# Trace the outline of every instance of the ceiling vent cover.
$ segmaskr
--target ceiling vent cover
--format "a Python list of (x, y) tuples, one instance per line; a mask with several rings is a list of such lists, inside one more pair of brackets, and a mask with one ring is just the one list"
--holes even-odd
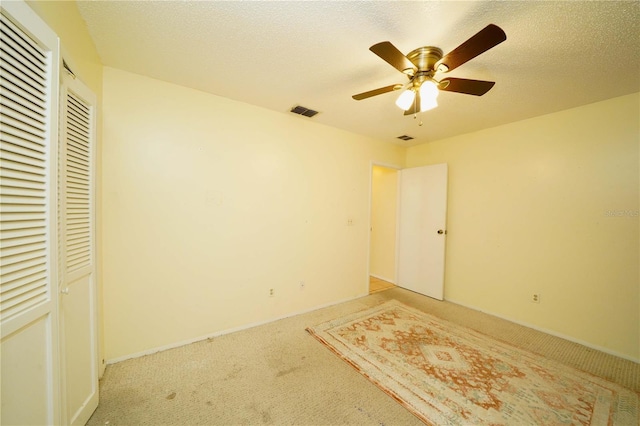
[(295, 106), (289, 111), (291, 112), (308, 117), (312, 117), (319, 113), (317, 112), (319, 111), (312, 110), (305, 107), (299, 106)]
[(398, 136), (397, 138), (402, 140), (407, 141), (414, 139), (413, 137), (406, 135), (400, 135), (402, 136)]

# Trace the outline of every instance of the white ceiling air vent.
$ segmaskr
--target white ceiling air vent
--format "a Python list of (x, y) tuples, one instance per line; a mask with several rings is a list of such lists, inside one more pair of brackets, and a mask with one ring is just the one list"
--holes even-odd
[(407, 141), (414, 139), (413, 137), (406, 135), (400, 135), (402, 136), (398, 136), (397, 138), (402, 140)]
[(317, 112), (319, 111), (312, 110), (305, 107), (299, 106), (294, 106), (290, 111), (290, 112), (308, 117), (312, 117), (319, 113)]

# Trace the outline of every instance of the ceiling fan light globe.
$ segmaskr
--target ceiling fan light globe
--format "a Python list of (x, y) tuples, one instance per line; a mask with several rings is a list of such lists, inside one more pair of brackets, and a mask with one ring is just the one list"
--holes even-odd
[(428, 80), (423, 82), (420, 88), (420, 97), (422, 102), (430, 102), (431, 100), (435, 101), (439, 94), (438, 86), (432, 81)]
[(396, 101), (396, 105), (400, 108), (405, 111), (409, 110), (413, 104), (416, 94), (413, 90), (409, 89), (402, 92)]
[(420, 112), (424, 112), (435, 108), (438, 106), (437, 100), (435, 98), (431, 99), (421, 99), (420, 110)]

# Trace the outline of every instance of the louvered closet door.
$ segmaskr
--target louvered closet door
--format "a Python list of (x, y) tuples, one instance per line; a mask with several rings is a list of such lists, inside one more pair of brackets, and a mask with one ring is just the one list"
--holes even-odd
[(60, 151), (59, 232), (60, 248), (61, 294), (61, 342), (64, 370), (65, 417), (68, 424), (84, 425), (98, 405), (98, 367), (96, 293), (94, 251), (94, 185), (95, 95), (78, 80), (67, 76), (63, 82), (61, 93)]
[(57, 108), (58, 98), (58, 38), (24, 2), (5, 2), (1, 3), (0, 68), (0, 312), (1, 344), (1, 424), (59, 424), (60, 420), (57, 298), (56, 219)]

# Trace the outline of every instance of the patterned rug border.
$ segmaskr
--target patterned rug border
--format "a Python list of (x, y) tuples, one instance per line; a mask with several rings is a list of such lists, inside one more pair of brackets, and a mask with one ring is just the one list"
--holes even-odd
[[(394, 307), (400, 307), (418, 315), (427, 317), (454, 329), (458, 332), (468, 333), (477, 338), (490, 340), (534, 361), (547, 368), (554, 368), (575, 376), (586, 376), (595, 383), (606, 386), (635, 395), (637, 401), (633, 404), (638, 422), (638, 426), (640, 426), (640, 419), (637, 414), (640, 409), (640, 393), (616, 383), (591, 373), (535, 353), (498, 338), (486, 334), (428, 313), (393, 299), (371, 307), (365, 308), (304, 329), (325, 347), (344, 361), (426, 424), (432, 424), (433, 419), (429, 419), (410, 403), (406, 401), (392, 389), (383, 384), (376, 378), (367, 373), (357, 362), (349, 358), (336, 347), (322, 337), (320, 333), (335, 326), (353, 321), (363, 316), (373, 314), (377, 311), (381, 311)], [(374, 365), (363, 358), (363, 362), (368, 362), (370, 366)], [(396, 382), (397, 386), (401, 384)]]
[[(428, 424), (428, 420), (421, 415), (418, 411), (414, 409), (412, 405), (405, 401), (392, 390), (384, 386), (376, 379), (372, 377), (363, 370), (354, 362), (342, 354), (324, 339), (313, 331), (313, 327), (309, 327), (305, 329), (308, 332), (326, 348), (348, 364), (367, 379), (384, 392), (422, 421)], [(365, 309), (359, 312), (367, 311), (369, 309)]]

